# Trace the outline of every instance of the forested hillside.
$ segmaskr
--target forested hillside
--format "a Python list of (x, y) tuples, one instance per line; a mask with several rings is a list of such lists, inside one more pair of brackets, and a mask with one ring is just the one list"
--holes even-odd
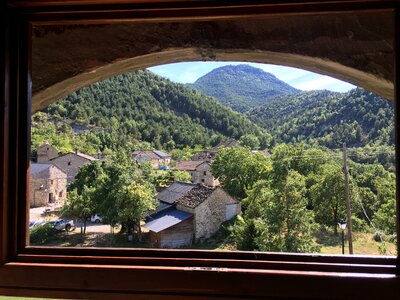
[(33, 148), (46, 139), (62, 151), (69, 151), (76, 147), (86, 153), (97, 153), (114, 149), (119, 146), (129, 147), (140, 141), (151, 142), (153, 147), (158, 148), (170, 149), (196, 145), (211, 146), (228, 137), (238, 139), (243, 135), (253, 134), (259, 137), (262, 147), (269, 146), (270, 136), (262, 129), (251, 122), (243, 116), (219, 104), (215, 99), (211, 98), (180, 84), (173, 83), (148, 71), (139, 71), (125, 74), (96, 83), (82, 89), (51, 105), (40, 113), (33, 116), (32, 142)]
[(245, 112), (251, 108), (268, 102), (269, 100), (278, 96), (291, 94), (299, 92), (298, 90), (277, 78), (272, 74), (263, 71), (263, 70), (246, 65), (240, 65), (234, 66), (230, 65), (215, 69), (197, 80), (195, 83), (188, 85), (205, 94), (214, 97), (223, 104), (230, 107), (235, 110), (241, 112)]
[(392, 102), (360, 88), (344, 93), (338, 93), (327, 91), (317, 91), (303, 92), (293, 95), (289, 95), (276, 98), (263, 105), (248, 112), (249, 118), (253, 121), (266, 129), (274, 136), (275, 142), (303, 142), (322, 145), (331, 148), (340, 148), (344, 142), (350, 147), (362, 147), (366, 145), (394, 145), (394, 129), (393, 120), (394, 112)]

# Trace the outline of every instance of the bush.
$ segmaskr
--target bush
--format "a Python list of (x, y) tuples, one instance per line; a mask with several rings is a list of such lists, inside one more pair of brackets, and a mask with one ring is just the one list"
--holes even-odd
[(45, 223), (46, 224), (35, 226), (30, 232), (30, 243), (33, 244), (39, 245), (41, 244), (45, 244), (53, 238), (56, 233), (56, 231), (53, 227), (49, 222)]
[(370, 232), (371, 230), (370, 226), (368, 224), (365, 220), (359, 218), (353, 215), (351, 218), (352, 220), (352, 229), (353, 231), (362, 232)]

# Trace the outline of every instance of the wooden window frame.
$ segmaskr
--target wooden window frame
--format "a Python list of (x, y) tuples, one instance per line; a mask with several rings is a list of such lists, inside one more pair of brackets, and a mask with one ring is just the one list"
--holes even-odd
[[(356, 0), (322, 1), (242, 1), (140, 0), (7, 0), (2, 13), (1, 43), (7, 46), (0, 50), (2, 117), (0, 127), (1, 144), (0, 151), (1, 202), (0, 239), (0, 294), (12, 295), (70, 298), (117, 298), (156, 299), (216, 298), (231, 299), (235, 298), (292, 299), (348, 299), (352, 297), (363, 299), (400, 299), (400, 266), (398, 257), (325, 256), (321, 255), (213, 251), (197, 250), (139, 249), (36, 247), (27, 246), (28, 200), (31, 90), (31, 29), (32, 25), (59, 24), (97, 24), (127, 22), (136, 22), (225, 20), (273, 15), (390, 10), (395, 10), (395, 74), (400, 74), (400, 10), (398, 1)], [(400, 90), (400, 76), (395, 76), (395, 91)], [(396, 149), (399, 149), (400, 133), (396, 130)], [(399, 177), (398, 175), (396, 196), (399, 200)], [(400, 109), (396, 104), (396, 127)], [(400, 96), (397, 92), (395, 103), (399, 103)], [(400, 208), (397, 200), (397, 216)], [(399, 151), (395, 151), (398, 162)]]

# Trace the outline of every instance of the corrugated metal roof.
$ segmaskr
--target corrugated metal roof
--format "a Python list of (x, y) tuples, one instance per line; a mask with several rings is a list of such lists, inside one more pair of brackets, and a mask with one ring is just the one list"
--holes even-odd
[(150, 216), (154, 215), (162, 211), (173, 207), (173, 204), (163, 203), (165, 202), (160, 202), (156, 209), (155, 210), (150, 212), (151, 213)]
[(157, 195), (156, 198), (161, 201), (171, 204), (175, 203), (176, 200), (183, 196), (191, 190), (195, 185), (196, 184), (192, 184), (180, 182), (175, 182), (172, 184)]
[(156, 215), (156, 217), (152, 220), (143, 225), (145, 226), (144, 227), (154, 232), (159, 232), (175, 225), (193, 216), (194, 215), (183, 211), (182, 211), (175, 209), (170, 210), (164, 211)]
[(30, 168), (30, 173), (33, 174), (41, 172), (50, 168), (54, 165), (52, 164), (47, 164), (35, 163), (31, 163)]
[(170, 157), (170, 155), (162, 151), (158, 150), (154, 150), (153, 152), (157, 154), (159, 157), (163, 158)]

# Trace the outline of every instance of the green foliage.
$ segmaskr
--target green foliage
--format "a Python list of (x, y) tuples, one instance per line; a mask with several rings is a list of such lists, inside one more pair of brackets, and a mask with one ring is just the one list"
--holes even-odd
[(189, 86), (207, 95), (214, 97), (223, 104), (239, 112), (245, 112), (251, 108), (265, 103), (269, 100), (275, 97), (288, 94), (292, 94), (298, 92), (296, 89), (275, 77), (275, 76), (260, 69), (252, 67), (248, 65), (231, 66), (222, 67), (215, 69), (197, 80), (194, 84), (190, 84)]
[(377, 227), (384, 230), (387, 234), (395, 234), (396, 232), (396, 203), (395, 198), (391, 198), (388, 202), (383, 204), (375, 214), (373, 220)]
[(240, 146), (241, 145), (247, 147), (250, 149), (255, 150), (259, 149), (260, 145), (260, 141), (259, 141), (258, 137), (252, 134), (248, 134), (243, 136), (239, 139)]
[(30, 232), (30, 243), (34, 245), (41, 245), (45, 244), (55, 237), (53, 236), (56, 234), (56, 230), (53, 227), (49, 222), (39, 225), (35, 226)]
[(118, 223), (122, 225), (122, 232), (130, 232), (134, 231), (140, 234), (140, 228), (139, 223), (148, 211), (154, 209), (156, 205), (155, 200), (155, 188), (145, 175), (146, 171), (142, 171), (135, 168), (135, 164), (130, 155), (126, 151), (118, 150), (115, 154), (109, 157), (102, 163), (95, 161), (82, 167), (69, 189), (68, 201), (63, 209), (63, 213), (82, 220), (83, 222), (94, 213), (101, 215), (104, 223), (115, 227)]
[(340, 148), (344, 142), (350, 147), (362, 147), (366, 145), (394, 145), (393, 104), (389, 101), (364, 90), (358, 88), (342, 94), (328, 91), (317, 91), (303, 92), (276, 98), (259, 107), (253, 109), (246, 114), (252, 121), (267, 129), (274, 137), (277, 143), (283, 142), (290, 143), (305, 142), (309, 144), (317, 144), (332, 148)]
[(263, 154), (259, 153), (254, 154), (247, 148), (232, 147), (228, 148), (224, 148), (219, 151), (211, 167), (211, 171), (214, 177), (218, 178), (224, 189), (231, 195), (235, 197), (242, 198), (246, 197), (246, 190), (251, 189), (254, 183), (265, 176), (269, 166), (268, 159)]
[(190, 183), (192, 178), (189, 172), (185, 171), (181, 171), (177, 170), (178, 171), (174, 171), (174, 180), (177, 181), (183, 182)]
[(337, 233), (337, 225), (340, 219), (345, 219), (344, 184), (344, 176), (341, 164), (333, 162), (322, 165), (319, 171), (314, 176), (315, 182), (310, 189), (311, 194), (314, 207), (316, 221), (322, 225), (331, 226), (336, 235)]
[(91, 188), (84, 186), (78, 195), (77, 189), (69, 190), (67, 200), (62, 208), (61, 213), (64, 217), (72, 219), (77, 220), (77, 219), (82, 221), (84, 225), (82, 231), (84, 235), (86, 232), (86, 225), (87, 219), (91, 217), (95, 213), (95, 209), (93, 199), (93, 195), (95, 188)]
[(273, 185), (272, 181), (260, 181), (256, 183), (253, 189), (248, 192), (248, 196), (244, 201), (246, 204), (247, 209), (244, 216), (244, 224), (241, 229), (235, 231), (238, 233), (238, 247), (250, 247), (254, 249), (265, 251), (306, 252), (314, 252), (318, 250), (313, 241), (312, 236), (317, 227), (313, 218), (313, 213), (306, 208), (308, 201), (305, 196), (306, 192), (305, 182), (305, 178), (296, 171), (290, 171), (287, 176), (285, 182), (280, 184), (279, 187)]
[(126, 149), (140, 148), (140, 141), (151, 143), (151, 147), (144, 147), (144, 149), (157, 148), (170, 150), (174, 148), (193, 147), (198, 144), (204, 147), (216, 144), (226, 137), (239, 139), (242, 135), (251, 134), (258, 136), (266, 144), (271, 138), (265, 131), (251, 122), (242, 115), (222, 106), (215, 99), (203, 95), (181, 84), (173, 83), (148, 71), (138, 71), (117, 76), (88, 86), (58, 101), (33, 117), (32, 140), (32, 150), (46, 139), (61, 152), (73, 151), (76, 147), (83, 152), (91, 154), (102, 153), (122, 147)]

